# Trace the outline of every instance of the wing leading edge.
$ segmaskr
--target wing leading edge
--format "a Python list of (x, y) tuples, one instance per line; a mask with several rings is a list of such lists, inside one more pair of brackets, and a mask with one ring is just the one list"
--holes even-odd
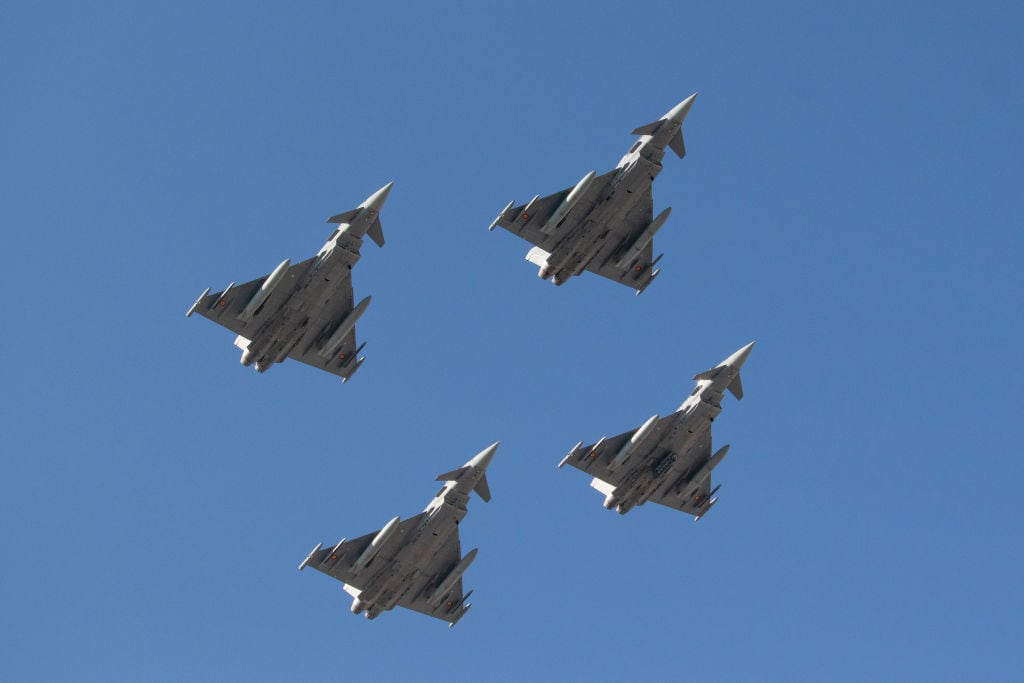
[(653, 280), (660, 271), (653, 269), (659, 259), (653, 259), (653, 235), (661, 226), (667, 218), (670, 210), (666, 209), (657, 219), (653, 219), (653, 201), (652, 188), (649, 186), (632, 210), (624, 216), (624, 222), (619, 228), (622, 234), (626, 235), (619, 246), (601, 261), (593, 260), (586, 266), (587, 270), (635, 289), (640, 294)]
[(654, 415), (642, 426), (609, 438), (603, 438), (597, 442), (586, 446), (578, 445), (567, 455), (559, 465), (568, 464), (589, 474), (613, 487), (620, 485), (627, 479), (632, 467), (625, 466), (634, 456), (643, 457), (657, 444), (661, 442), (667, 430), (675, 421), (675, 414), (662, 418)]
[(197, 313), (215, 322), (244, 337), (250, 336), (269, 317), (280, 308), (291, 295), (300, 276), (305, 273), (316, 257), (289, 266), (282, 279), (249, 319), (243, 319), (242, 313), (262, 286), (273, 274), (263, 276), (239, 285), (231, 284), (225, 290), (212, 294), (205, 293), (195, 302), (186, 315)]
[[(725, 446), (712, 456), (710, 428), (702, 429), (680, 448), (678, 437), (673, 436), (679, 425), (679, 413), (674, 413), (664, 418), (654, 416), (640, 427), (586, 446), (578, 443), (562, 461), (558, 467), (568, 464), (594, 476), (591, 486), (606, 496), (610, 495), (616, 488), (633, 480), (639, 466), (657, 468), (660, 463), (669, 463), (657, 476), (665, 475), (664, 481), (656, 486), (646, 500), (693, 515), (699, 520), (718, 500), (712, 497), (717, 489), (711, 489), (711, 472), (723, 459), (729, 447)], [(668, 469), (675, 463), (684, 465), (685, 469)]]
[[(413, 517), (396, 523), (393, 531), (388, 533), (391, 522), (383, 528), (350, 541), (344, 539), (331, 549), (324, 549), (320, 543), (299, 566), (300, 570), (308, 566), (344, 583), (348, 592), (358, 598), (367, 592), (374, 591), (389, 579), (404, 576), (407, 583), (387, 590), (399, 595), (395, 604), (442, 620), (454, 625), (470, 607), (463, 604), (469, 595), (463, 593), (462, 573), (475, 558), (476, 549), (462, 558), (458, 528), (454, 527), (437, 553), (428, 558), (416, 560), (414, 552), (409, 558), (401, 552), (411, 543), (415, 543), (415, 531), (420, 525), (427, 513), (421, 513)], [(375, 542), (380, 543), (375, 553), (373, 547)]]
[[(332, 333), (337, 331), (355, 309), (351, 276), (332, 283), (330, 296), (318, 304), (312, 315), (298, 313), (295, 318), (304, 318), (296, 338), (286, 356), (348, 380), (363, 362), (355, 357), (363, 347), (358, 347), (354, 322), (350, 330), (332, 344), (333, 352), (326, 355), (322, 353)], [(187, 314), (197, 313), (238, 334), (235, 344), (244, 350), (272, 316), (288, 304), (289, 298), (304, 296), (302, 291), (296, 292), (299, 279), (308, 272), (316, 256), (289, 267), (263, 302), (246, 316), (246, 309), (274, 273), (237, 285), (232, 284), (224, 290), (213, 294), (205, 293), (192, 305)], [(360, 305), (357, 318), (369, 303), (368, 297)]]
[(593, 208), (604, 190), (616, 174), (618, 170), (613, 170), (593, 179), (578, 200), (573, 203), (566, 216), (560, 221), (560, 225), (547, 225), (550, 218), (558, 211), (565, 200), (577, 186), (573, 186), (544, 197), (536, 197), (526, 204), (513, 207), (507, 207), (490, 227), (499, 226), (505, 229), (550, 253), (578, 223), (582, 217), (587, 216)]

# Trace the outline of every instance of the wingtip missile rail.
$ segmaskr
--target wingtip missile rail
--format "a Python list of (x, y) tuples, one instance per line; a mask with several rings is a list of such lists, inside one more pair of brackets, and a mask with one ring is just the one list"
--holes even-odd
[(305, 568), (312, 559), (317, 552), (322, 548), (323, 543), (318, 543), (302, 562), (298, 565), (298, 570), (301, 571)]
[(581, 440), (573, 447), (565, 457), (561, 460), (557, 466), (560, 470), (566, 463), (578, 450), (583, 444)]
[(505, 216), (508, 212), (513, 206), (516, 200), (511, 200), (502, 210), (489, 226), (487, 230), (492, 231)]
[(211, 288), (207, 287), (199, 296), (186, 312), (186, 318), (190, 317), (195, 311), (199, 305), (202, 300), (210, 293)]
[(712, 489), (706, 499), (707, 501), (703, 507), (703, 508), (694, 518), (695, 523), (705, 516), (718, 501), (718, 497), (714, 495), (721, 487), (721, 484)]

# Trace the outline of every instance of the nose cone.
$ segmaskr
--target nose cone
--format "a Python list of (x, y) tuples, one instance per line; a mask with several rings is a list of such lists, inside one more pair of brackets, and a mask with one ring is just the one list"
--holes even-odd
[(695, 93), (690, 96), (681, 102), (666, 114), (664, 118), (680, 123), (685, 119), (698, 93)]
[(394, 183), (392, 181), (387, 184), (365, 200), (361, 206), (361, 208), (370, 208), (379, 211), (385, 202)]
[(489, 465), (500, 442), (496, 442), (479, 453), (466, 463), (466, 466), (481, 469), (486, 469)]
[(738, 369), (742, 367), (755, 344), (755, 342), (751, 342), (734, 353), (720, 364), (723, 366), (729, 366)]

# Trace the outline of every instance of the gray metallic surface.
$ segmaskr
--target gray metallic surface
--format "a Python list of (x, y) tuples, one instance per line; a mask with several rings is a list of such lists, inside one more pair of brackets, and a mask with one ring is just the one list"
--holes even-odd
[(681, 126), (695, 98), (695, 93), (680, 103), (659, 120), (635, 129), (633, 133), (641, 136), (613, 170), (600, 176), (589, 173), (576, 185), (546, 197), (536, 197), (525, 205), (515, 206), (511, 202), (489, 227), (501, 226), (537, 246), (527, 258), (540, 266), (539, 276), (558, 285), (587, 270), (634, 288), (639, 295), (659, 273), (654, 267), (659, 258), (653, 258), (652, 243), (654, 235), (668, 217), (659, 215), (660, 223), (653, 219), (652, 183), (661, 170), (666, 147), (673, 149), (680, 158), (685, 155)]
[(243, 350), (241, 361), (244, 366), (253, 365), (260, 373), (290, 357), (349, 380), (364, 360), (356, 357), (362, 347), (356, 347), (355, 323), (369, 305), (369, 296), (355, 307), (351, 276), (352, 269), (359, 259), (364, 236), (368, 234), (381, 246), (384, 240), (379, 215), (392, 186), (391, 182), (372, 195), (357, 208), (331, 218), (327, 221), (340, 224), (315, 257), (293, 265), (286, 259), (272, 274), (211, 294), (206, 290), (187, 312), (187, 317), (196, 312), (237, 333), (236, 345)]
[[(462, 575), (476, 556), (476, 548), (462, 557), (458, 528), (459, 523), (466, 515), (470, 491), (475, 491), (485, 500), (491, 499), (485, 472), (499, 444), (495, 443), (479, 453), (462, 467), (437, 477), (446, 483), (422, 513), (405, 520), (395, 519), (382, 529), (350, 541), (342, 541), (331, 549), (324, 549), (319, 543), (298, 568), (309, 566), (344, 583), (346, 591), (354, 597), (351, 609), (355, 614), (364, 613), (369, 620), (398, 605), (448, 622), (453, 626), (470, 607), (463, 592)], [(380, 546), (371, 548), (376, 541)]]
[(694, 377), (697, 383), (692, 393), (674, 413), (663, 418), (653, 417), (641, 427), (588, 445), (577, 444), (558, 466), (568, 464), (594, 476), (591, 486), (605, 494), (605, 507), (624, 514), (634, 507), (650, 501), (692, 514), (697, 520), (716, 503), (711, 486), (711, 472), (722, 460), (728, 450), (728, 445), (711, 455), (711, 423), (721, 411), (721, 400), (726, 389), (742, 399), (740, 371), (755, 343), (751, 342), (713, 368)]

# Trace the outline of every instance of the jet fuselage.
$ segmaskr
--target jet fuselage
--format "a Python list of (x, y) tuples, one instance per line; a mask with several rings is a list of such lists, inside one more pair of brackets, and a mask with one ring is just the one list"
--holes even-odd
[(264, 372), (274, 363), (282, 362), (293, 348), (301, 342), (314, 343), (324, 330), (307, 330), (307, 323), (318, 318), (337, 293), (348, 290), (337, 285), (351, 278), (351, 270), (359, 259), (363, 240), (351, 230), (352, 225), (341, 225), (330, 237), (306, 270), (295, 282), (282, 306), (251, 335), (248, 347), (242, 356), (242, 364), (248, 366), (254, 363), (258, 372)]
[[(372, 619), (384, 611), (394, 608), (407, 592), (415, 586), (422, 586), (419, 590), (425, 594), (433, 590), (444, 577), (426, 576), (420, 568), (432, 566), (434, 558), (457, 532), (457, 526), (468, 513), (467, 506), (470, 494), (484, 475), (490, 456), (478, 464), (467, 464), (467, 470), (456, 480), (448, 480), (423, 511), (424, 517), (414, 530), (403, 540), (403, 545), (395, 555), (393, 560), (376, 574), (367, 576), (364, 589), (350, 591), (355, 597), (350, 611), (357, 614), (365, 611), (367, 618)], [(467, 563), (473, 558), (467, 557)], [(373, 564), (372, 559), (367, 567)]]
[(710, 428), (710, 424), (721, 411), (722, 390), (718, 390), (709, 381), (701, 383), (673, 415), (674, 421), (668, 430), (664, 430), (657, 442), (645, 447), (646, 457), (635, 458), (635, 464), (622, 481), (606, 498), (605, 507), (624, 514), (636, 506), (641, 505), (660, 490), (664, 493), (684, 486), (703, 464), (691, 458), (679, 458), (676, 453), (686, 453), (693, 442)]
[(555, 284), (562, 284), (572, 276), (581, 274), (592, 261), (603, 262), (621, 250), (629, 234), (618, 235), (618, 239), (606, 239), (616, 226), (625, 224), (624, 217), (636, 210), (642, 210), (641, 200), (663, 167), (661, 163), (667, 141), (661, 143), (661, 134), (656, 137), (645, 135), (635, 142), (633, 147), (619, 162), (617, 172), (587, 216), (581, 220), (573, 231), (566, 235), (548, 258), (547, 270), (541, 273), (543, 279), (552, 278)]

